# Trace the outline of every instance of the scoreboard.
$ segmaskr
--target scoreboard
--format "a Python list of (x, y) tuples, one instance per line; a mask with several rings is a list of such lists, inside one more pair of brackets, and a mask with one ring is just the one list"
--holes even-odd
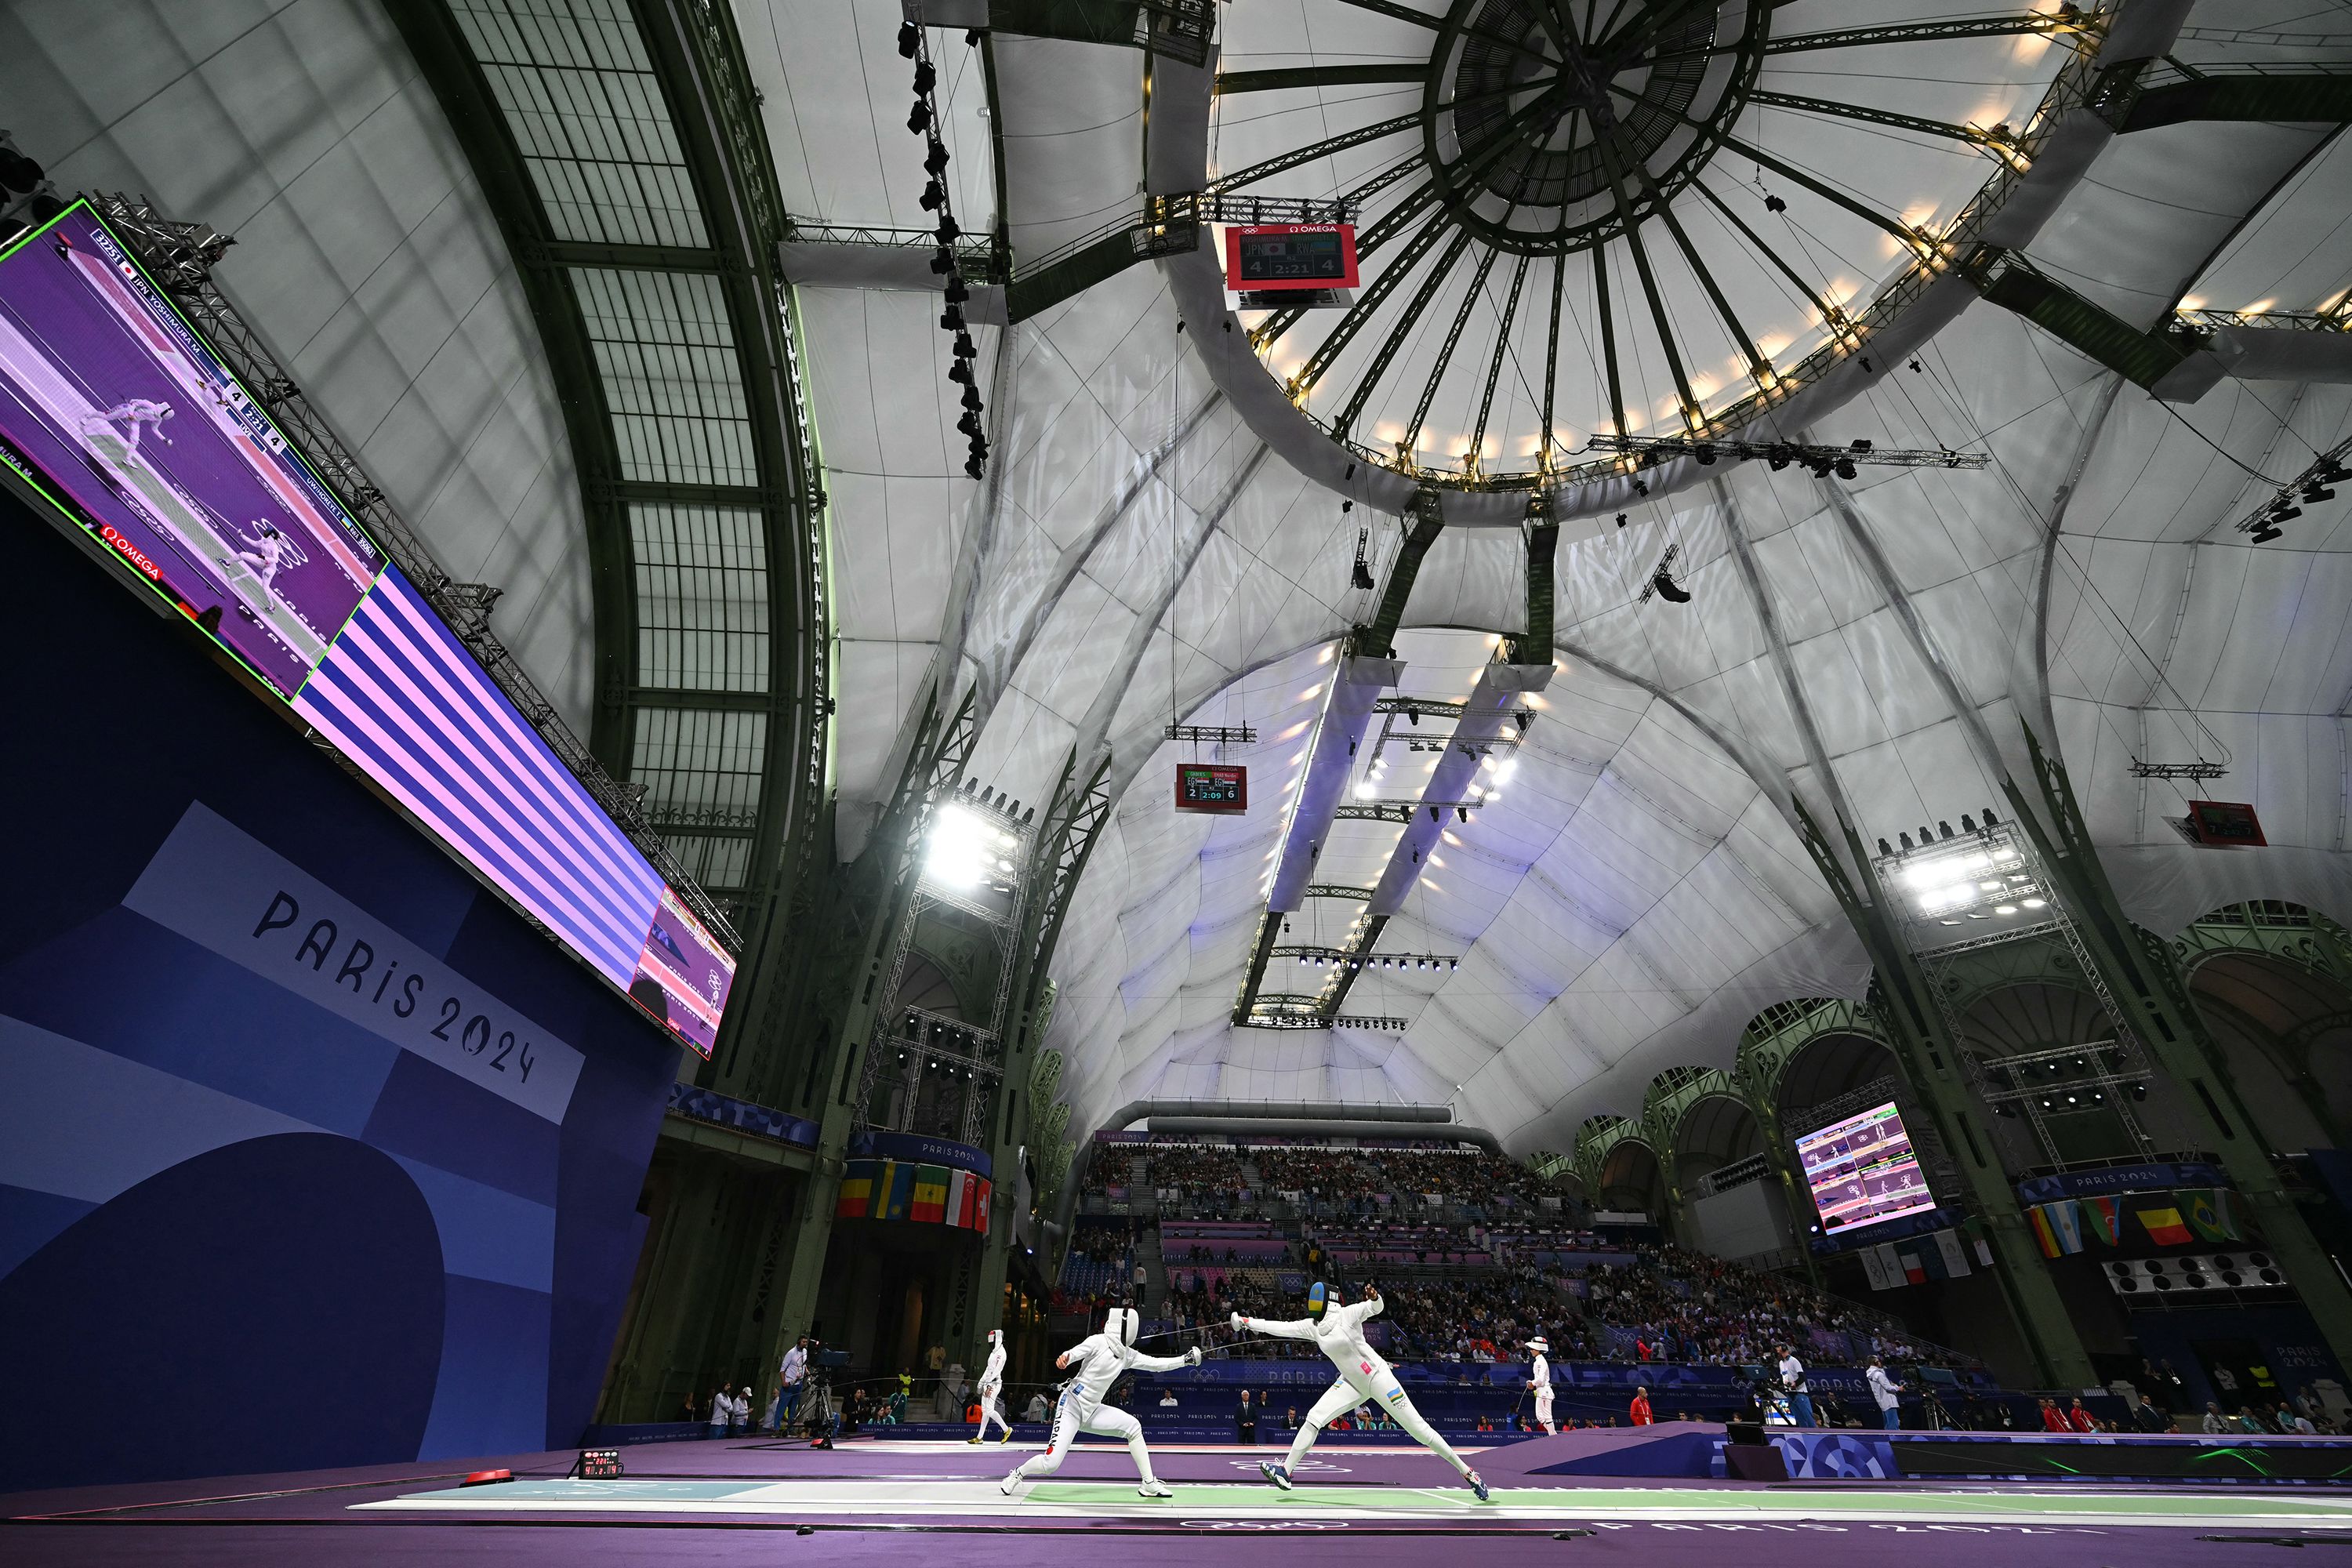
[(1247, 812), (1247, 772), (1245, 766), (1180, 763), (1175, 768), (1175, 810), (1215, 814), (1242, 814)]
[(1225, 228), (1227, 288), (1239, 291), (1351, 289), (1358, 285), (1359, 274), (1354, 226), (1349, 224), (1232, 226)]

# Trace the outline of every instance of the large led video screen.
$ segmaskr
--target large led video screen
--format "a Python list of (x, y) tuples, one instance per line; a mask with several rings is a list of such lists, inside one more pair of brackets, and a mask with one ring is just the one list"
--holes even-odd
[(1896, 1105), (1891, 1101), (1797, 1138), (1795, 1147), (1825, 1236), (1927, 1211), (1937, 1206)]
[(497, 888), (692, 1048), (709, 1056), (733, 978), (734, 960), (593, 799), (85, 201), (0, 253), (0, 462), (15, 483), (96, 542), (128, 578), (170, 604)]

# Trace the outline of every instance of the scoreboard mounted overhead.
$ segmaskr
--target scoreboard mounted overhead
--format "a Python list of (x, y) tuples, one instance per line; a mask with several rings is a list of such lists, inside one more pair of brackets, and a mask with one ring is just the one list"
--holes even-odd
[(2252, 805), (2194, 800), (2189, 802), (2188, 830), (2195, 841), (2204, 846), (2245, 847), (2266, 847), (2267, 843)]
[(1178, 811), (1220, 814), (1242, 814), (1247, 811), (1246, 767), (1237, 765), (1179, 763), (1176, 767), (1174, 805)]
[(1353, 224), (1238, 225), (1225, 227), (1226, 280), (1228, 289), (1246, 293), (1357, 288), (1359, 273), (1354, 227)]

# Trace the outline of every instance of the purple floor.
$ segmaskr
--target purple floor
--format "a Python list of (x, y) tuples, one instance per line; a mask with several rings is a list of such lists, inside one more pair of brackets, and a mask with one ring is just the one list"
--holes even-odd
[[(2154, 1568), (2177, 1563), (2218, 1568), (2278, 1562), (2285, 1541), (2210, 1539), (2187, 1529), (1774, 1523), (1612, 1523), (1565, 1541), (1548, 1529), (1435, 1523), (1407, 1528), (1220, 1520), (1128, 1522), (822, 1519), (804, 1525), (770, 1516), (698, 1518), (690, 1523), (647, 1517), (547, 1519), (352, 1514), (349, 1505), (454, 1485), (465, 1469), (504, 1465), (520, 1476), (560, 1477), (574, 1458), (570, 1451), (464, 1461), (0, 1496), (0, 1562), (17, 1568), (58, 1564), (397, 1564), (515, 1563), (568, 1568), (644, 1563), (865, 1565), (898, 1568), (929, 1555), (957, 1568), (1088, 1567), (1108, 1553), (1129, 1568), (1228, 1568), (1236, 1563), (1295, 1568), (1303, 1536), (1316, 1537), (1318, 1555), (1344, 1549), (1350, 1568), (1421, 1568), (1466, 1551), (1485, 1568), (1587, 1562), (1721, 1564), (1733, 1553), (1742, 1568), (1823, 1568), (1824, 1548), (1840, 1563), (1917, 1568)], [(1024, 1450), (847, 1442), (830, 1453), (757, 1440), (651, 1445), (623, 1450), (631, 1477), (791, 1479), (839, 1477), (967, 1479), (1001, 1476)], [(1350, 1449), (1323, 1454), (1318, 1484), (1426, 1487), (1446, 1484), (1443, 1465), (1420, 1451)], [(1170, 1483), (1235, 1479), (1272, 1449), (1155, 1447), (1156, 1467)], [(1123, 1449), (1087, 1447), (1070, 1455), (1060, 1479), (1124, 1479), (1133, 1473)], [(1511, 1486), (1719, 1488), (1738, 1484), (1511, 1475)]]

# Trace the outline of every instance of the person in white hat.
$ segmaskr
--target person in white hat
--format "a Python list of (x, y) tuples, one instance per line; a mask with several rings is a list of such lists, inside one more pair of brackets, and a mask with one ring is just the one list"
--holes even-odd
[(1534, 1352), (1528, 1378), (1528, 1387), (1533, 1391), (1537, 1424), (1548, 1434), (1557, 1434), (1553, 1415), (1554, 1393), (1548, 1359), (1549, 1348), (1548, 1339), (1539, 1335), (1526, 1341), (1526, 1348)]

